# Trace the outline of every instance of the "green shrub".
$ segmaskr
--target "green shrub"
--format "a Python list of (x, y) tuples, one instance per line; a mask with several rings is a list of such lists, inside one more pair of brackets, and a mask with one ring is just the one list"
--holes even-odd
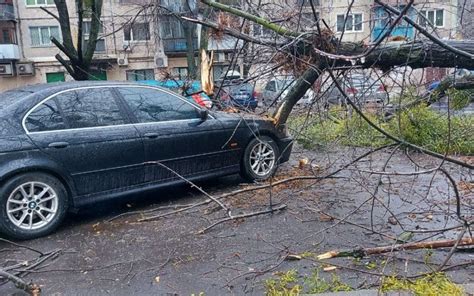
[(428, 275), (418, 279), (414, 280), (399, 279), (395, 277), (387, 277), (383, 279), (381, 288), (382, 292), (395, 291), (410, 291), (416, 296), (434, 296), (443, 295), (458, 296), (465, 295), (464, 290), (459, 286), (450, 281), (444, 273), (436, 273), (434, 274)]
[[(408, 142), (439, 153), (474, 155), (474, 116), (470, 115), (448, 117), (447, 115), (438, 113), (425, 105), (422, 104), (399, 113), (387, 122), (375, 115), (369, 114), (365, 115), (374, 123), (391, 134)], [(312, 118), (298, 117), (290, 118), (289, 126), (298, 142), (306, 148), (312, 148), (337, 143), (348, 146), (369, 147), (378, 147), (391, 143), (391, 141), (368, 124), (362, 117), (355, 113), (351, 117), (337, 107), (323, 116), (319, 114)], [(456, 101), (460, 104), (465, 104), (464, 97), (460, 94)]]

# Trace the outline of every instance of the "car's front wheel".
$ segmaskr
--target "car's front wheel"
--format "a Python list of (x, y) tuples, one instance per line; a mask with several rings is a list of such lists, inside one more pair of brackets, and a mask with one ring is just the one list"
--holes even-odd
[(245, 149), (242, 161), (241, 170), (241, 176), (250, 181), (262, 181), (267, 179), (273, 175), (277, 168), (279, 156), (279, 150), (277, 145), (273, 139), (267, 136), (263, 136), (252, 139)]
[(30, 239), (46, 235), (50, 233), (56, 229), (62, 221), (66, 214), (68, 206), (68, 194), (63, 184), (56, 178), (48, 174), (36, 173), (27, 173), (15, 176), (4, 183), (0, 190), (0, 231), (11, 237), (19, 239)]

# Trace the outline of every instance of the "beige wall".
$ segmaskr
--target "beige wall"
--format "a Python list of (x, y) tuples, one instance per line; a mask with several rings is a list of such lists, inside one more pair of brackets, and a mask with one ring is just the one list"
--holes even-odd
[[(104, 24), (106, 52), (95, 54), (97, 58), (105, 59), (110, 63), (107, 75), (108, 80), (126, 80), (126, 71), (136, 69), (155, 69), (154, 58), (156, 48), (154, 34), (157, 30), (152, 20), (152, 16), (148, 15), (136, 18), (134, 22), (146, 22), (150, 24), (151, 40), (125, 42), (122, 28), (124, 23), (135, 17), (142, 5), (128, 5), (120, 4), (118, 0), (104, 0), (102, 19)], [(17, 24), (17, 33), (23, 62), (35, 62), (35, 76), (0, 77), (0, 91), (31, 84), (46, 83), (46, 73), (57, 72), (66, 72), (66, 80), (71, 79), (64, 69), (56, 60), (54, 56), (62, 52), (53, 45), (33, 47), (31, 41), (29, 28), (33, 26), (59, 26), (58, 22), (38, 7), (26, 6), (26, 0), (17, 0), (15, 9), (19, 18)], [(73, 0), (68, 0), (68, 6), (71, 17), (72, 36), (77, 36), (77, 20), (75, 12), (75, 5)], [(119, 67), (116, 62), (116, 58), (128, 58), (129, 65), (125, 67)], [(56, 14), (57, 10), (54, 5), (48, 5), (47, 9)]]

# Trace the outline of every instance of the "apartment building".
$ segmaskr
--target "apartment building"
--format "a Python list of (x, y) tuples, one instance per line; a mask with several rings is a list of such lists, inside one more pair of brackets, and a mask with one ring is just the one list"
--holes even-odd
[[(188, 50), (188, 43), (185, 37), (182, 23), (173, 17), (156, 14), (156, 7), (146, 0), (104, 0), (101, 20), (102, 24), (90, 74), (90, 79), (105, 80), (137, 80), (158, 79), (163, 76), (163, 71), (169, 72), (177, 78), (184, 78), (187, 74), (186, 54)], [(72, 79), (54, 56), (61, 53), (50, 41), (51, 37), (61, 38), (59, 22), (41, 8), (42, 7), (56, 14), (56, 10), (53, 0), (0, 0), (0, 91), (30, 84), (63, 81)], [(216, 51), (216, 71), (220, 72), (228, 66), (235, 42), (227, 37), (218, 41), (210, 40), (209, 48)], [(77, 20), (74, 0), (68, 0), (68, 4), (73, 40), (77, 39)], [(160, 4), (176, 11), (181, 9), (185, 2), (181, 1), (161, 0)], [(83, 43), (87, 45), (90, 20), (85, 19), (83, 23)], [(194, 26), (193, 31), (192, 46), (195, 51), (198, 47), (198, 27)]]
[[(152, 1), (148, 0), (103, 0), (102, 25), (92, 66), (91, 79), (130, 80), (159, 79), (164, 70), (179, 78), (185, 78), (188, 68), (186, 56), (189, 45), (196, 51), (198, 47), (199, 26), (195, 26), (193, 30), (192, 41), (187, 41), (182, 23), (172, 16), (158, 15)], [(56, 13), (53, 0), (0, 0), (0, 91), (28, 84), (70, 80), (71, 78), (54, 56), (61, 52), (50, 42), (50, 37), (61, 38), (58, 22), (40, 7)], [(354, 2), (349, 13), (347, 11), (351, 0), (313, 0), (317, 15), (339, 37), (346, 41), (361, 41), (368, 43), (376, 41), (387, 29), (391, 22), (388, 14), (372, 0), (358, 0)], [(442, 38), (460, 38), (469, 36), (460, 24), (472, 24), (471, 1), (468, 0), (468, 8), (463, 0), (417, 1), (408, 13), (410, 17)], [(267, 4), (264, 9), (257, 10), (260, 15), (276, 20), (284, 18), (290, 12), (301, 8), (301, 15), (293, 25), (315, 30), (314, 18), (309, 0), (267, 0), (261, 2)], [(228, 36), (217, 40), (210, 40), (209, 49), (215, 50), (215, 77), (219, 77), (228, 67), (236, 50), (242, 48), (242, 43)], [(396, 26), (391, 35), (412, 39), (417, 37), (415, 29), (404, 21)], [(247, 63), (247, 68), (255, 67), (264, 62), (267, 56), (263, 47), (255, 47), (253, 53), (258, 52), (257, 60), (239, 59), (238, 68), (243, 71), (242, 63)], [(186, 0), (156, 0), (159, 4), (177, 12), (184, 10)], [(258, 25), (252, 25), (251, 33), (258, 38), (273, 38), (274, 34)], [(69, 0), (68, 6), (70, 10), (73, 37), (77, 36), (75, 5), (73, 0)], [(388, 0), (384, 2), (402, 9), (406, 6), (407, 0)], [(86, 19), (84, 23), (84, 43), (87, 43), (90, 22)], [(461, 11), (469, 12), (460, 19)], [(251, 54), (252, 49), (246, 52)]]

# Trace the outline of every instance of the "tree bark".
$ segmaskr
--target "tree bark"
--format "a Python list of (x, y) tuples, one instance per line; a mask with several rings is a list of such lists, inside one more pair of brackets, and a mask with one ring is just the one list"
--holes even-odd
[(194, 37), (195, 25), (191, 23), (187, 22), (182, 22), (184, 34), (185, 36), (187, 47), (187, 53), (186, 55), (187, 59), (188, 71), (188, 75), (190, 79), (195, 79), (197, 75), (196, 70), (195, 54), (195, 50), (193, 42)]
[(54, 0), (58, 13), (57, 18), (60, 25), (62, 40), (60, 41), (53, 37), (51, 41), (68, 57), (69, 61), (61, 57), (61, 55), (56, 55), (56, 59), (62, 64), (71, 76), (76, 80), (90, 80), (90, 68), (93, 58), (94, 53), (101, 24), (100, 20), (102, 8), (103, 0), (93, 0), (89, 7), (91, 10), (91, 23), (87, 47), (84, 51), (82, 47), (83, 41), (83, 15), (85, 2), (77, 0), (75, 1), (78, 17), (78, 25), (77, 48), (74, 45), (70, 22), (70, 16), (66, 0)]
[(319, 77), (319, 72), (313, 68), (309, 68), (304, 72), (302, 76), (298, 78), (294, 85), (292, 87), (287, 95), (277, 108), (273, 116), (276, 125), (279, 126), (285, 124), (294, 106), (304, 95), (312, 86), (316, 81)]

